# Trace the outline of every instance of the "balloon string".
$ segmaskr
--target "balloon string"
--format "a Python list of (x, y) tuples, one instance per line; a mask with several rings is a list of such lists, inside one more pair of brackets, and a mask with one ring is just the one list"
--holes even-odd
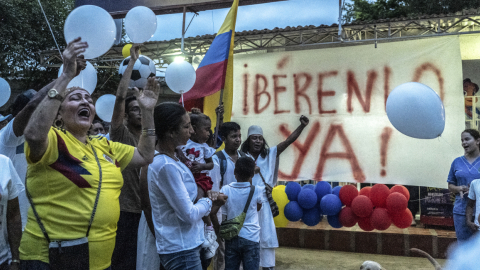
[(57, 48), (62, 59), (63, 61), (63, 56), (59, 48), (59, 46), (57, 42), (53, 32), (46, 15), (41, 4), (40, 0), (37, 0), (40, 6), (42, 12), (46, 20), (46, 21), (51, 33)]

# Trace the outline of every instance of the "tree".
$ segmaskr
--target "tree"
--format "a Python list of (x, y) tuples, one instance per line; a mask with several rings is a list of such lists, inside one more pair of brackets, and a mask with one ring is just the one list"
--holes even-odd
[[(40, 52), (43, 50), (56, 48), (55, 44), (44, 16), (37, 1), (13, 0), (1, 0), (0, 5), (0, 53), (2, 61), (0, 61), (0, 77), (7, 79), (7, 81), (17, 80), (18, 86), (23, 89), (33, 88), (38, 89), (53, 79), (57, 77), (58, 68), (46, 68), (41, 66), (40, 61)], [(63, 35), (63, 26), (67, 16), (74, 6), (74, 0), (41, 0), (45, 12), (57, 41), (61, 47), (65, 47), (65, 41)]]
[(379, 0), (375, 1), (369, 0), (351, 0), (351, 3), (346, 3), (346, 14), (344, 18), (347, 22), (351, 22), (353, 20), (360, 20), (365, 21), (382, 19), (414, 16), (419, 15), (441, 14), (454, 13), (463, 9), (478, 8), (480, 7), (480, 0), (440, 0), (436, 1), (432, 0)]
[[(0, 77), (8, 81), (20, 90), (34, 89), (38, 90), (50, 82), (58, 76), (58, 68), (46, 67), (41, 65), (41, 57), (40, 52), (47, 50), (57, 50), (56, 45), (37, 0), (0, 0), (0, 60)], [(63, 30), (65, 20), (74, 7), (74, 0), (40, 0), (61, 51), (66, 45)], [(107, 68), (97, 69), (97, 87), (94, 93), (96, 97), (105, 93), (114, 93), (120, 80), (117, 69)], [(54, 63), (62, 64), (60, 56)], [(97, 65), (106, 66), (106, 63), (97, 63)]]

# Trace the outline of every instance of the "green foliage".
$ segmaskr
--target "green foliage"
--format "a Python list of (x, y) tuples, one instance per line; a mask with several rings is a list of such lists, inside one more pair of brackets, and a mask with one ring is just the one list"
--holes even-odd
[(476, 8), (480, 8), (480, 0), (408, 0), (379, 0), (375, 1), (369, 0), (351, 0), (351, 3), (346, 3), (346, 13), (344, 17), (346, 22), (350, 22), (353, 20), (360, 20), (365, 21), (382, 19), (403, 17), (407, 17), (426, 14), (441, 14), (454, 13), (463, 9)]
[[(38, 90), (42, 86), (46, 84), (56, 77), (58, 70), (57, 68), (45, 68), (40, 66), (40, 51), (48, 49), (56, 49), (55, 43), (49, 29), (37, 0), (2, 0), (0, 3), (0, 59), (0, 76), (9, 80), (18, 80), (18, 86), (24, 89), (33, 88)], [(64, 22), (68, 14), (73, 8), (74, 4), (74, 0), (41, 0), (44, 10), (59, 44), (59, 46), (65, 46), (65, 41), (63, 37), (63, 28)]]

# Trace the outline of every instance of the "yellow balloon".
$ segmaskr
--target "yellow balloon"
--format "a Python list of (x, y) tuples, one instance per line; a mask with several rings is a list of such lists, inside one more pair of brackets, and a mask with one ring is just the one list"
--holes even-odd
[(277, 228), (278, 227), (283, 227), (287, 226), (289, 222), (287, 218), (285, 217), (284, 213), (284, 209), (286, 205), (287, 205), (289, 201), (287, 196), (285, 192), (285, 187), (284, 185), (280, 185), (276, 187), (275, 187), (272, 192), (272, 196), (274, 200), (279, 208), (279, 210), (280, 214), (276, 217), (274, 218), (274, 222)]
[[(122, 49), (122, 54), (124, 58), (126, 58), (130, 56), (130, 50), (132, 46), (132, 44), (126, 44)], [(140, 50), (139, 49), (139, 54), (141, 54)]]

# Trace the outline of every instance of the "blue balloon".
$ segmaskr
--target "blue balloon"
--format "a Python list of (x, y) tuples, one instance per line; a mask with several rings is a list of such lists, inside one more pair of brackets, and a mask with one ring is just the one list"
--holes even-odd
[(285, 189), (285, 193), (286, 193), (289, 200), (290, 201), (297, 201), (298, 195), (302, 188), (301, 187), (299, 183), (295, 182), (291, 181), (293, 182), (288, 182)]
[(302, 185), (302, 190), (307, 188), (313, 190), (315, 189), (315, 186), (312, 184), (307, 184), (303, 186)]
[(323, 216), (320, 215), (318, 208), (314, 207), (314, 208), (307, 210), (305, 210), (303, 216), (302, 215), (302, 220), (306, 225), (310, 226), (314, 226), (316, 225), (322, 220)]
[(332, 194), (336, 194), (334, 195), (339, 196), (339, 191), (340, 193), (341, 186), (337, 186), (332, 189)]
[(324, 214), (329, 216), (332, 215), (336, 215), (340, 212), (342, 207), (342, 203), (339, 197), (333, 194), (327, 194), (321, 199), (320, 204), (321, 209)]
[(317, 202), (317, 196), (315, 192), (312, 190), (307, 188), (301, 190), (298, 195), (298, 204), (304, 209), (309, 209), (314, 208)]
[(302, 218), (303, 214), (303, 210), (296, 201), (291, 201), (285, 206), (284, 213), (285, 217), (290, 221), (295, 222), (295, 221), (299, 221)]
[(331, 185), (327, 182), (323, 181), (319, 181), (316, 185), (315, 188), (315, 192), (317, 195), (318, 202), (320, 202), (320, 201), (325, 195), (330, 194), (332, 193), (332, 189)]
[(334, 228), (341, 228), (343, 227), (340, 222), (339, 220), (339, 216), (337, 215), (328, 215), (327, 218), (329, 224)]

